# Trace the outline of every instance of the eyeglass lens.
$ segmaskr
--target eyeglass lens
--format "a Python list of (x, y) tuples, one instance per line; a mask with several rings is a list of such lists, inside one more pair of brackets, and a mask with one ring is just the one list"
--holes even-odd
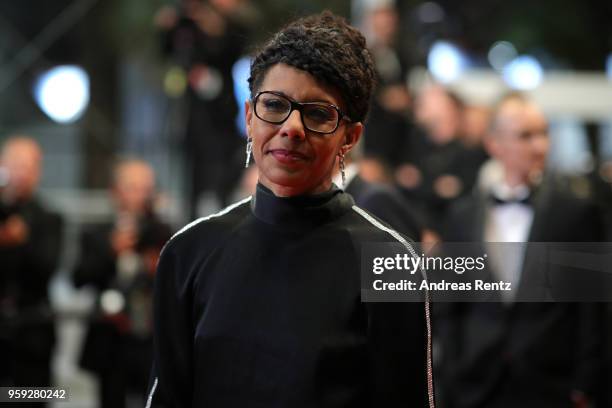
[[(338, 127), (339, 117), (338, 111), (331, 106), (320, 103), (313, 102), (311, 103), (297, 103), (298, 108), (301, 112), (304, 126), (311, 131), (327, 133), (332, 132)], [(283, 96), (272, 93), (264, 92), (257, 96), (255, 108), (255, 112), (258, 117), (263, 120), (272, 123), (279, 124), (285, 121), (289, 116), (292, 110), (292, 102)]]

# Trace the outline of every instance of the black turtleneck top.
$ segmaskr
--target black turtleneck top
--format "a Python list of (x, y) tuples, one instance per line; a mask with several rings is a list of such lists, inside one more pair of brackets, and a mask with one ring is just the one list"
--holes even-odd
[(423, 305), (416, 303), (362, 303), (360, 296), (360, 244), (367, 242), (387, 242), (395, 240), (355, 208), (351, 196), (336, 188), (319, 195), (284, 198), (278, 197), (262, 185), (258, 185), (256, 194), (216, 214), (188, 224), (168, 242), (162, 252), (157, 272), (154, 303), (155, 325), (154, 365), (147, 406), (220, 408), (383, 407), (424, 407), (426, 399), (425, 349), (426, 345)]

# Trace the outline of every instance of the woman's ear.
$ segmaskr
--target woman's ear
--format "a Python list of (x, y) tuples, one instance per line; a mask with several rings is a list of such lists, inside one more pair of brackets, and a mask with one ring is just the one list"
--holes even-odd
[(363, 123), (359, 122), (348, 124), (347, 129), (345, 136), (345, 142), (343, 146), (342, 145), (342, 150), (345, 154), (349, 152), (358, 142), (362, 134), (363, 130)]
[(245, 115), (246, 129), (247, 135), (250, 139), (251, 137), (251, 126), (253, 115), (251, 104), (249, 100), (245, 100)]

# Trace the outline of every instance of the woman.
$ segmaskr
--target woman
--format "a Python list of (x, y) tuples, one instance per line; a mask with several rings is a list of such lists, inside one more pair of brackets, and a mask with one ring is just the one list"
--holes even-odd
[(425, 342), (422, 306), (418, 304), (360, 303), (360, 243), (391, 241), (398, 235), (355, 206), (351, 197), (331, 184), (334, 162), (352, 148), (360, 138), (375, 77), (363, 36), (342, 19), (327, 12), (290, 23), (267, 43), (253, 61), (249, 81), (252, 98), (246, 103), (247, 155), (252, 151), (260, 175), (256, 194), (213, 215), (190, 224), (173, 237), (162, 252), (157, 274), (155, 308), (155, 356), (149, 403), (162, 402), (167, 407), (370, 407), (425, 406)]

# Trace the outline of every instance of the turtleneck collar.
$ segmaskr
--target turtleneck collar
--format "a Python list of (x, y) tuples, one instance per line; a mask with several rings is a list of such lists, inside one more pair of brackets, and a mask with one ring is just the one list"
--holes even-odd
[(354, 203), (351, 197), (334, 185), (329, 191), (319, 194), (288, 197), (278, 197), (268, 188), (258, 183), (256, 192), (251, 202), (251, 207), (255, 216), (263, 222), (281, 227), (314, 227), (332, 221), (351, 209)]

